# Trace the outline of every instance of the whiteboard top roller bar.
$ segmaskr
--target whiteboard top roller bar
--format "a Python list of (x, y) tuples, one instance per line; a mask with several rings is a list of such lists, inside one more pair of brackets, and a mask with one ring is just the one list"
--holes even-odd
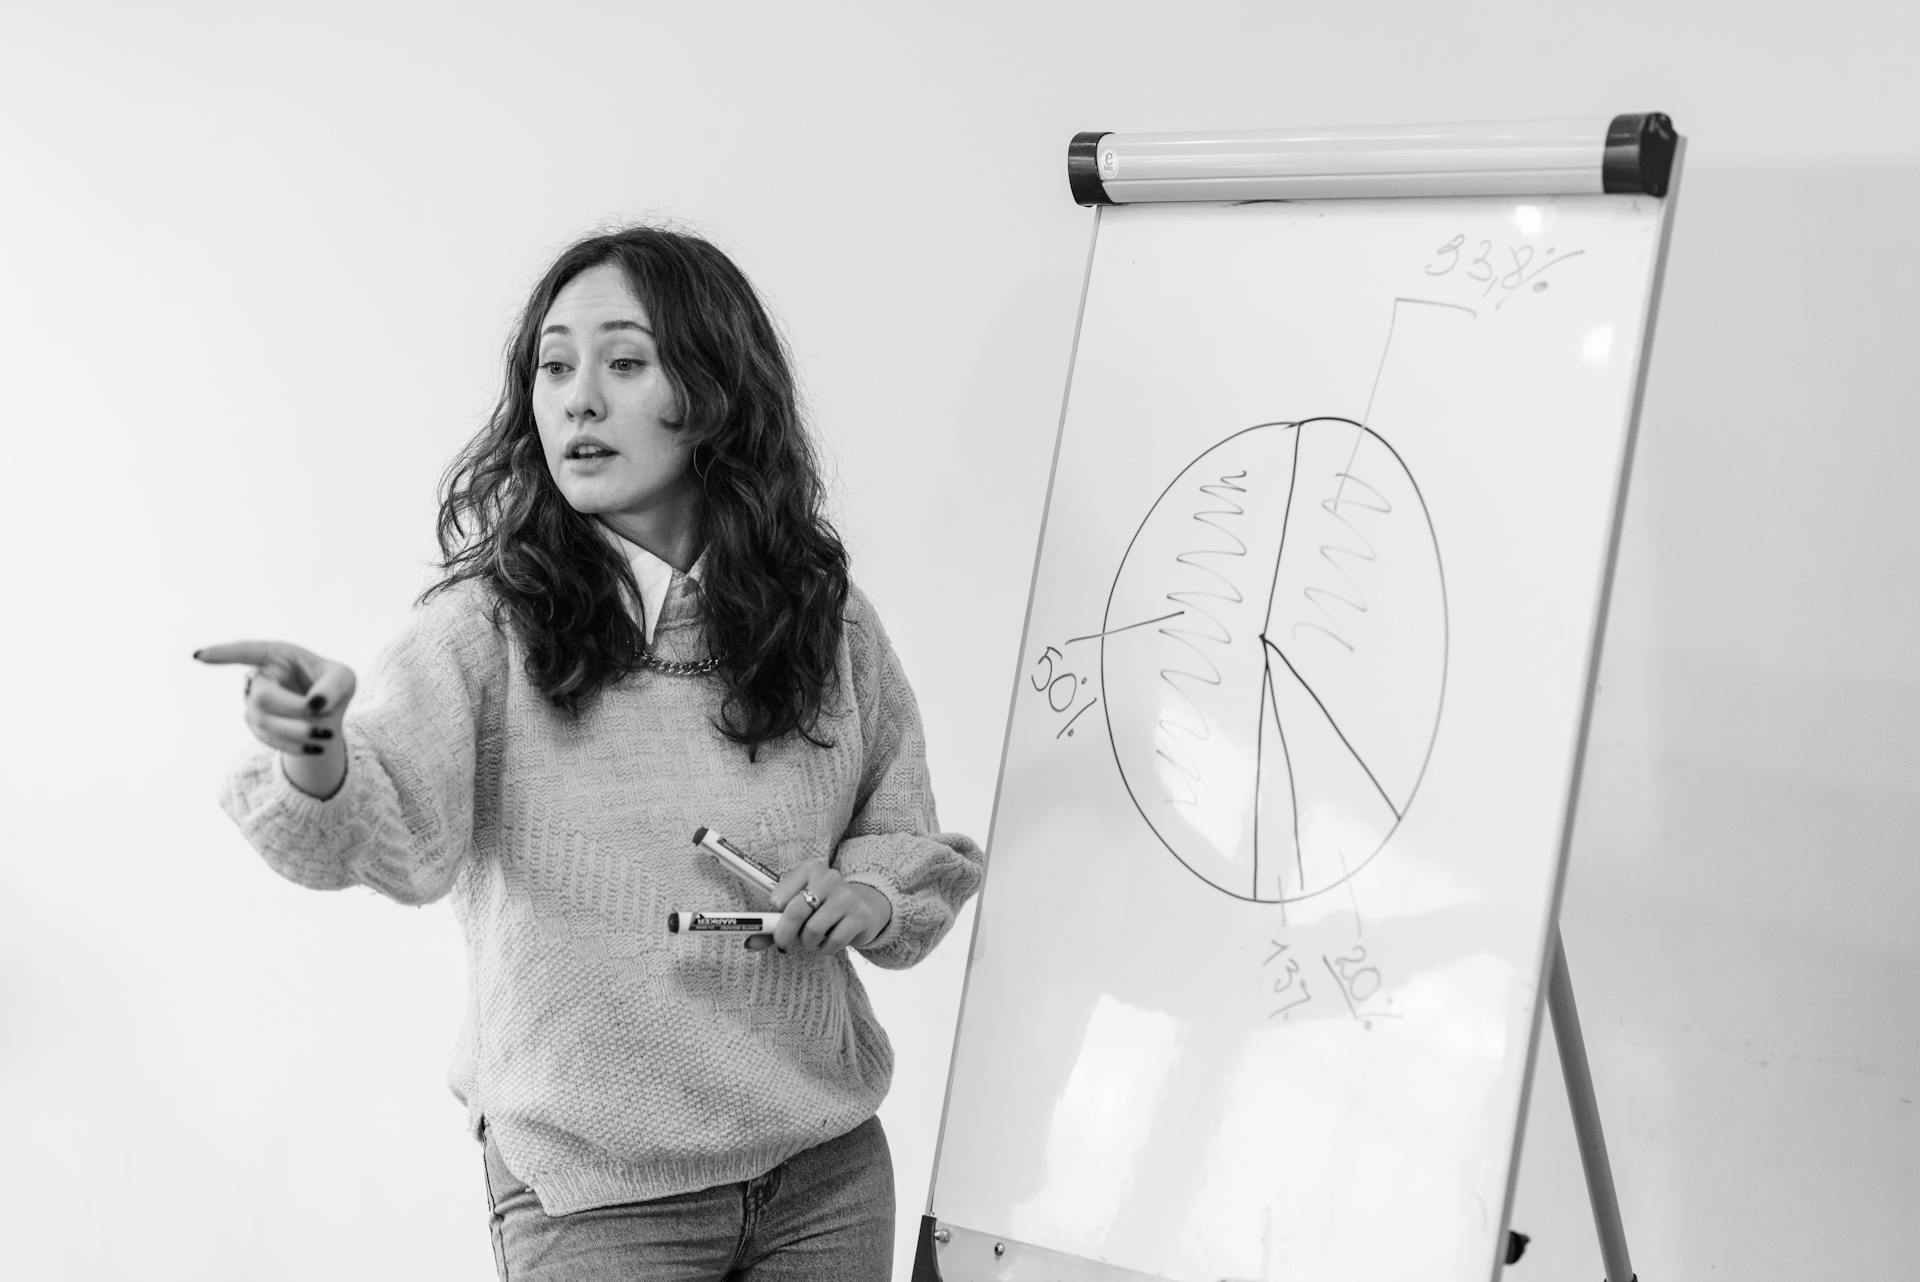
[(1600, 194), (1666, 195), (1678, 136), (1664, 112), (1619, 115), (1610, 120), (1562, 120), (1431, 125), (1308, 127), (1188, 133), (1081, 132), (1068, 145), (1068, 178), (1075, 201), (1083, 205), (1189, 201), (1240, 201), (1452, 196), (1538, 196)]

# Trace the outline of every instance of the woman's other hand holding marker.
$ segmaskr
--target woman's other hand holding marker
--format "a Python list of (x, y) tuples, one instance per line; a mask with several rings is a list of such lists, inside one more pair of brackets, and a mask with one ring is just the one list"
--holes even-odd
[(756, 935), (747, 940), (747, 948), (758, 951), (774, 946), (781, 950), (828, 954), (870, 943), (882, 933), (892, 918), (892, 904), (882, 892), (864, 883), (848, 881), (823, 861), (811, 860), (797, 865), (782, 877), (770, 894), (775, 907), (784, 911), (772, 935)]
[(353, 669), (293, 644), (276, 641), (245, 641), (211, 646), (195, 652), (194, 658), (210, 665), (242, 664), (253, 668), (244, 689), (246, 725), (260, 742), (281, 752), (287, 779), (303, 792), (324, 800), (339, 790), (347, 771), (343, 716), (357, 686)]

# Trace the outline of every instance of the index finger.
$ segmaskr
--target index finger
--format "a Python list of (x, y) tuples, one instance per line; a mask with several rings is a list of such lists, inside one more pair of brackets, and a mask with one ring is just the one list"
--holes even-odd
[(211, 646), (195, 651), (193, 657), (200, 662), (208, 664), (244, 664), (258, 667), (267, 665), (275, 656), (278, 649), (277, 643), (266, 641), (242, 641)]

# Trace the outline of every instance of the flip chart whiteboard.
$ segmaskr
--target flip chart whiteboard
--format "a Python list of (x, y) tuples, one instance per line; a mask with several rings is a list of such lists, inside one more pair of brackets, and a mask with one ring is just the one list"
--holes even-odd
[[(1304, 1280), (1485, 1279), (1499, 1256), (1610, 559), (1667, 219), (1666, 201), (1642, 195), (1128, 205), (1100, 210), (1037, 563), (930, 1201), (953, 1276)], [(986, 1272), (961, 1267), (956, 1237), (1000, 1244)]]

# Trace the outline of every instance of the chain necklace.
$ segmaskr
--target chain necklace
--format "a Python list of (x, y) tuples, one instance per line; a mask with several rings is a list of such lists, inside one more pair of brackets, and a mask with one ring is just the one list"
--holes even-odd
[(642, 664), (669, 676), (691, 676), (703, 674), (717, 668), (723, 660), (718, 656), (711, 656), (701, 661), (677, 661), (662, 659), (653, 654), (650, 649), (643, 649), (639, 657)]

